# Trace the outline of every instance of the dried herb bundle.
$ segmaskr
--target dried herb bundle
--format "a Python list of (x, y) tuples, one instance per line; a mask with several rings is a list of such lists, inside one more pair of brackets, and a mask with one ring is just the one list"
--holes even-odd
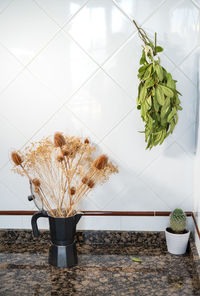
[(151, 149), (152, 147), (162, 143), (173, 131), (178, 121), (178, 116), (177, 112), (182, 109), (178, 95), (182, 95), (176, 90), (176, 80), (173, 80), (172, 75), (167, 72), (165, 68), (161, 66), (160, 59), (157, 55), (157, 53), (162, 52), (164, 49), (156, 44), (156, 32), (155, 35), (155, 40), (154, 44), (149, 38), (144, 30), (138, 26), (134, 20), (133, 21), (144, 44), (140, 61), (141, 66), (138, 71), (138, 77), (140, 81), (138, 89), (137, 108), (140, 110), (142, 119), (145, 123), (145, 141), (147, 145), (146, 149)]
[(95, 147), (90, 143), (88, 139), (83, 140), (80, 138), (75, 137), (63, 136), (62, 133), (56, 133), (52, 142), (50, 138), (46, 138), (25, 148), (23, 152), (13, 152), (11, 158), (15, 165), (13, 170), (23, 176), (27, 176), (35, 191), (39, 197), (45, 209), (54, 217), (67, 217), (74, 214), (81, 200), (95, 187), (100, 184), (102, 184), (109, 179), (110, 175), (118, 172), (118, 168), (108, 161), (108, 157), (105, 155), (101, 155), (96, 158), (94, 157)]

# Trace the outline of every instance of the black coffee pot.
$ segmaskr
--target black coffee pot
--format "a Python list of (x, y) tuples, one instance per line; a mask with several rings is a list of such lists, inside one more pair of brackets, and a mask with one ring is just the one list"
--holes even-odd
[(37, 224), (37, 219), (41, 217), (45, 217), (49, 219), (50, 235), (52, 244), (49, 251), (49, 264), (58, 267), (71, 267), (76, 266), (78, 262), (76, 245), (74, 239), (75, 241), (76, 226), (78, 222), (83, 214), (82, 213), (78, 213), (73, 216), (62, 218), (56, 218), (49, 215), (44, 209), (40, 211), (35, 213), (32, 217), (31, 223), (32, 225), (33, 235), (38, 238), (39, 232)]

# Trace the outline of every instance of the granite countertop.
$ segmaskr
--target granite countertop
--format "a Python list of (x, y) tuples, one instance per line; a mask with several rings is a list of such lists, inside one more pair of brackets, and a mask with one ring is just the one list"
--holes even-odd
[[(65, 268), (64, 269), (53, 267), (48, 265), (49, 233), (45, 230), (38, 239), (32, 238), (32, 231), (0, 230), (0, 296), (35, 295), (33, 296), (78, 295), (86, 296), (93, 295), (129, 295), (144, 296), (179, 295), (183, 296), (188, 295), (200, 295), (200, 269), (199, 258), (192, 238), (190, 241), (190, 245), (186, 254), (182, 256), (171, 255), (167, 252), (165, 244), (164, 233), (160, 232), (129, 232), (107, 231), (87, 231), (77, 232), (77, 245), (79, 262), (77, 266), (69, 269)], [(141, 263), (132, 261), (132, 256), (141, 259)]]

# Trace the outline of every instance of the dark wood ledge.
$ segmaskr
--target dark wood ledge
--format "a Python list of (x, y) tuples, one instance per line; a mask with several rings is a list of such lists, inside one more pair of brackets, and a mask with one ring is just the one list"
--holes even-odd
[[(154, 217), (157, 216), (169, 216), (171, 212), (169, 211), (81, 211), (87, 216), (137, 216), (135, 217), (148, 216)], [(16, 210), (14, 211), (0, 211), (0, 215), (20, 215), (24, 216), (27, 215), (32, 215), (37, 211), (26, 211)], [(187, 216), (192, 217), (199, 239), (200, 239), (200, 233), (195, 216), (193, 212), (185, 212)]]

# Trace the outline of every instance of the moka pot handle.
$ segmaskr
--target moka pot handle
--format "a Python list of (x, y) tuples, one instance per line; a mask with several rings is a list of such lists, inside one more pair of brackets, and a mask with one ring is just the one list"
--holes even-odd
[(41, 217), (48, 217), (48, 213), (46, 211), (42, 210), (42, 211), (37, 212), (32, 216), (31, 223), (34, 237), (38, 237), (40, 233), (38, 229), (37, 223), (37, 219)]

